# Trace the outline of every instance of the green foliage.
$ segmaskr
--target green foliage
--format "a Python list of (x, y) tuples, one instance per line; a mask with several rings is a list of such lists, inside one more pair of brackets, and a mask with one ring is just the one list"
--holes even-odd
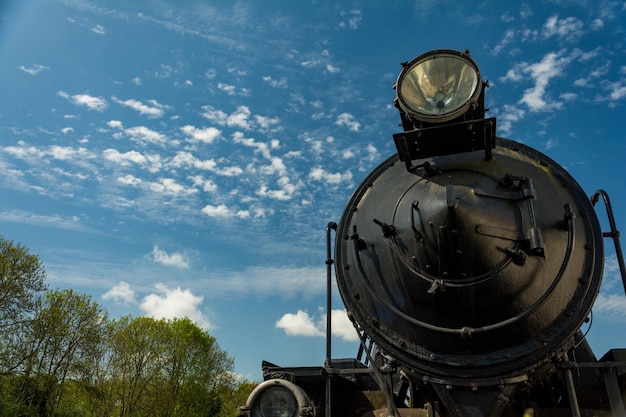
[(20, 366), (26, 358), (25, 353), (22, 349), (22, 330), (30, 319), (40, 300), (41, 293), (46, 289), (44, 269), (38, 257), (28, 253), (28, 249), (23, 246), (14, 243), (0, 236), (0, 370), (5, 372), (14, 370)]
[(46, 290), (44, 269), (37, 256), (30, 255), (26, 249), (0, 237), (0, 416), (87, 417), (136, 417), (151, 416), (174, 417), (237, 417), (237, 406), (242, 405), (255, 384), (237, 379), (232, 373), (233, 361), (210, 334), (188, 319), (160, 320), (144, 317), (110, 320), (101, 307), (88, 296), (69, 290)]
[(158, 320), (144, 317), (131, 319), (127, 317), (116, 322), (112, 345), (112, 367), (118, 371), (118, 385), (116, 401), (119, 405), (119, 416), (152, 415), (168, 416), (189, 415), (203, 415), (208, 409), (219, 410), (219, 402), (214, 399), (217, 387), (229, 386), (234, 383), (231, 372), (233, 361), (218, 346), (214, 338), (188, 319)]
[(239, 407), (245, 405), (247, 399), (251, 392), (258, 384), (257, 382), (253, 382), (246, 380), (239, 380), (234, 388), (231, 388), (228, 392), (224, 392), (222, 396), (224, 400), (222, 404), (222, 408), (219, 413), (218, 417), (237, 417), (239, 414)]
[(46, 289), (44, 269), (37, 255), (30, 255), (27, 248), (8, 240), (0, 235), (0, 329), (11, 325), (33, 309), (36, 304), (36, 294)]

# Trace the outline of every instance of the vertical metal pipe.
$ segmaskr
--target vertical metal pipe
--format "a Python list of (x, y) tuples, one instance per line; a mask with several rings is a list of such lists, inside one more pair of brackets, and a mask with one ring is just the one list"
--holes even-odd
[(332, 258), (332, 248), (331, 235), (332, 231), (337, 229), (337, 224), (333, 222), (329, 222), (326, 231), (327, 255), (326, 261), (327, 269), (327, 298), (326, 319), (327, 323), (326, 330), (326, 357), (325, 364), (326, 376), (325, 399), (325, 417), (331, 417), (331, 410), (332, 372), (331, 368), (332, 342), (332, 323), (331, 319), (332, 307), (332, 266), (334, 262)]
[(581, 415), (574, 383), (570, 364), (566, 354), (562, 363), (562, 372), (565, 380), (568, 396), (572, 417), (581, 417)]
[(331, 232), (337, 229), (337, 224), (331, 221), (327, 226), (326, 233), (327, 255), (326, 261), (327, 269), (327, 290), (326, 327), (326, 366), (329, 366), (332, 352), (331, 350), (332, 324), (331, 320), (332, 306), (332, 266), (334, 262), (332, 258), (332, 251)]

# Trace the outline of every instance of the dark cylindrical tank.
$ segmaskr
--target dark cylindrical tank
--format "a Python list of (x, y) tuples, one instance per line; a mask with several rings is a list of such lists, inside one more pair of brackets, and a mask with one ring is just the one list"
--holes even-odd
[(603, 264), (602, 233), (591, 204), (579, 185), (565, 170), (545, 155), (520, 143), (498, 137), (492, 158), (487, 161), (482, 151), (435, 157), (413, 163), (416, 168), (410, 173), (397, 155), (392, 156), (369, 175), (353, 194), (338, 225), (336, 251), (337, 281), (345, 306), (356, 321), (385, 352), (397, 359), (408, 372), (422, 377), (459, 381), (500, 381), (534, 371), (573, 345), (575, 334), (587, 317), (600, 286)]

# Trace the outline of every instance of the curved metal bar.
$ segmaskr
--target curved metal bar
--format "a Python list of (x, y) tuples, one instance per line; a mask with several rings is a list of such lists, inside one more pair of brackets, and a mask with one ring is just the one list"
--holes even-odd
[(626, 267), (619, 239), (620, 237), (620, 233), (617, 228), (610, 200), (606, 191), (602, 190), (598, 190), (591, 198), (592, 207), (599, 201), (599, 197), (602, 196), (604, 202), (611, 231), (607, 233), (603, 233), (603, 237), (611, 237), (613, 240), (616, 252), (616, 256), (618, 261), (625, 294), (626, 294)]
[(565, 204), (565, 219), (568, 224), (568, 240), (567, 247), (563, 261), (556, 276), (549, 287), (540, 298), (527, 309), (519, 314), (508, 319), (488, 325), (470, 329), (465, 327), (461, 328), (451, 328), (438, 326), (424, 322), (408, 315), (401, 311), (387, 300), (380, 297), (372, 287), (368, 279), (359, 254), (359, 237), (356, 229), (356, 225), (353, 226), (353, 234), (351, 237), (354, 243), (354, 250), (358, 269), (365, 287), (376, 300), (398, 316), (407, 321), (420, 327), (446, 334), (457, 334), (462, 335), (467, 334), (468, 330), (473, 334), (488, 332), (511, 324), (523, 319), (536, 311), (547, 299), (552, 293), (565, 274), (565, 271), (570, 260), (575, 246), (575, 226), (574, 221), (575, 217), (570, 204)]

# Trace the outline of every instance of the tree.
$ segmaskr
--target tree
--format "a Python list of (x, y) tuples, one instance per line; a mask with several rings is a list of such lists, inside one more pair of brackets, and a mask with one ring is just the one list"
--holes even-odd
[(77, 381), (89, 381), (97, 370), (94, 366), (101, 354), (103, 346), (103, 336), (106, 332), (107, 318), (102, 308), (87, 295), (76, 293), (72, 290), (56, 290), (47, 292), (41, 306), (33, 317), (28, 335), (32, 352), (25, 364), (23, 378), (30, 389), (25, 391), (27, 401), (37, 407), (41, 416), (51, 416), (57, 410), (61, 400), (66, 382), (70, 379)]
[(0, 372), (7, 374), (11, 373), (21, 366), (26, 358), (22, 343), (23, 329), (28, 323), (37, 305), (42, 292), (46, 289), (44, 268), (38, 257), (29, 253), (27, 248), (8, 240), (0, 235)]
[(160, 334), (159, 323), (150, 318), (136, 318), (124, 317), (114, 324), (111, 349), (111, 378), (115, 379), (115, 386), (112, 399), (118, 404), (120, 417), (144, 415), (143, 409), (153, 396), (150, 392), (158, 375), (161, 362)]
[(165, 381), (163, 388), (165, 394), (161, 397), (169, 400), (160, 411), (160, 415), (167, 416), (175, 416), (175, 410), (182, 408), (186, 410), (186, 415), (215, 415), (221, 410), (222, 398), (221, 394), (224, 390), (231, 391), (234, 387), (235, 381), (232, 374), (233, 360), (223, 351), (219, 347), (215, 339), (192, 322), (187, 318), (169, 321), (168, 336), (164, 351), (166, 360), (163, 368)]
[(119, 404), (119, 416), (146, 416), (150, 415), (169, 416), (214, 416), (219, 413), (223, 401), (222, 394), (223, 387), (234, 388), (234, 379), (231, 372), (234, 361), (216, 344), (215, 339), (188, 319), (158, 320), (144, 317), (132, 319), (127, 316), (116, 323), (112, 346), (112, 376), (116, 379), (113, 399)]
[(236, 417), (240, 414), (239, 407), (245, 405), (248, 398), (253, 389), (258, 385), (258, 382), (248, 381), (250, 380), (240, 379), (234, 388), (226, 392), (221, 396), (223, 399), (218, 417)]

